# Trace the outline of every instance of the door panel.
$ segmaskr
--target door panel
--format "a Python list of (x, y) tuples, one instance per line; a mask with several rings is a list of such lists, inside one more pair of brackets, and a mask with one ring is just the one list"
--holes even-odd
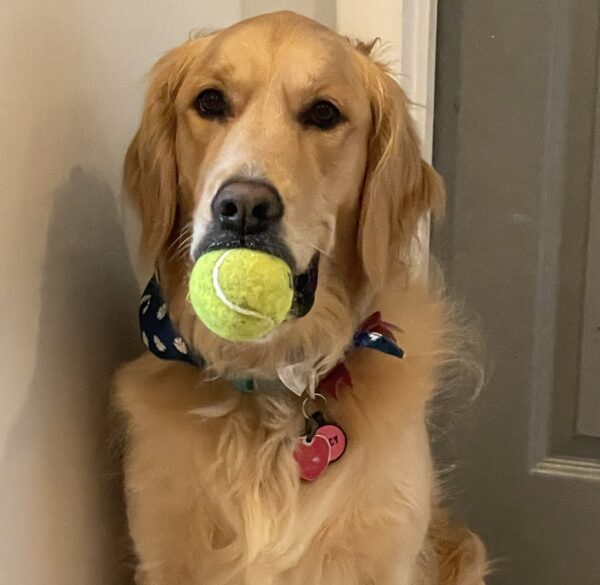
[(489, 583), (512, 585), (597, 585), (600, 581), (600, 130), (598, 96), (599, 3), (595, 1), (461, 0), (440, 4), (438, 16), (438, 58), (433, 159), (449, 187), (449, 210), (445, 225), (434, 228), (433, 249), (445, 266), (450, 288), (481, 316), (488, 357), (493, 364), (491, 376), (455, 443), (460, 466), (453, 483), (461, 486), (459, 504), (472, 525), (481, 533), (498, 565)]

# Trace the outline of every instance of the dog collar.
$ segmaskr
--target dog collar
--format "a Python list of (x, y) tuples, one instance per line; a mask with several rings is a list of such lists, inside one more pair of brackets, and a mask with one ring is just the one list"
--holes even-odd
[[(161, 359), (183, 362), (202, 368), (206, 365), (205, 360), (177, 330), (171, 321), (167, 303), (162, 294), (158, 276), (154, 274), (142, 293), (139, 309), (139, 322), (142, 340), (149, 351)], [(393, 332), (397, 327), (382, 320), (380, 312), (376, 312), (363, 322), (355, 334), (350, 349), (369, 348), (399, 358), (404, 358), (404, 352), (397, 344)], [(319, 382), (318, 390), (337, 399), (342, 388), (352, 386), (351, 375), (342, 361)], [(251, 378), (227, 380), (242, 392), (247, 393), (256, 390), (256, 382)]]

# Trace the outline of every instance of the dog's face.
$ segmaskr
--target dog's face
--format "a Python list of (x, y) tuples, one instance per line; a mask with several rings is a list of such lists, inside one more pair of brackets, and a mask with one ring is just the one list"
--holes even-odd
[[(141, 211), (145, 249), (164, 264), (192, 265), (193, 260), (207, 250), (228, 247), (248, 247), (267, 251), (285, 259), (294, 270), (299, 288), (317, 284), (317, 306), (327, 304), (326, 295), (337, 297), (334, 311), (352, 327), (360, 317), (348, 305), (360, 306), (356, 294), (366, 296), (384, 285), (392, 266), (407, 246), (419, 216), (441, 201), (442, 189), (436, 174), (420, 160), (418, 146), (401, 90), (368, 55), (368, 50), (305, 18), (289, 13), (277, 13), (246, 21), (221, 32), (186, 43), (165, 56), (156, 66), (141, 127), (127, 155), (124, 183)], [(303, 316), (312, 304), (314, 289), (297, 296), (310, 302), (296, 309), (295, 317)], [(320, 264), (320, 279), (306, 277)], [(291, 334), (294, 324), (289, 322), (281, 326)]]
[(297, 26), (278, 29), (267, 21), (233, 28), (205, 42), (198, 57), (190, 67), (176, 100), (178, 115), (177, 145), (181, 189), (194, 200), (192, 253), (196, 255), (208, 247), (231, 242), (284, 249), (293, 268), (300, 272), (305, 271), (317, 250), (333, 254), (333, 236), (340, 211), (357, 206), (366, 163), (367, 141), (371, 118), (368, 97), (351, 58), (352, 49), (315, 27)]

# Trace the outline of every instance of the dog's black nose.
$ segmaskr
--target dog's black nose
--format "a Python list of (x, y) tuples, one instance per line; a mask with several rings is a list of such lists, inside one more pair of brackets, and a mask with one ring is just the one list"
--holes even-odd
[(262, 232), (278, 223), (283, 214), (283, 206), (280, 196), (273, 187), (265, 183), (249, 181), (238, 181), (227, 183), (221, 187), (214, 198), (211, 206), (214, 219), (224, 228), (242, 234), (253, 234)]

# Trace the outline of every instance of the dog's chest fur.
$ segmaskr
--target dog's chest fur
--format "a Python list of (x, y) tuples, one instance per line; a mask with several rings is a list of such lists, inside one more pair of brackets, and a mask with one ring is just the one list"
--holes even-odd
[[(378, 582), (386, 583), (378, 568), (396, 566), (403, 556), (416, 555), (425, 535), (431, 506), (431, 476), (422, 400), (411, 400), (409, 395), (422, 396), (423, 387), (407, 392), (404, 413), (385, 408), (391, 389), (388, 376), (367, 374), (390, 365), (387, 356), (363, 355), (351, 361), (356, 389), (333, 406), (331, 414), (349, 433), (348, 453), (313, 484), (300, 482), (292, 451), (303, 425), (298, 402), (289, 396), (240, 396), (220, 382), (202, 383), (200, 373), (191, 366), (162, 363), (148, 355), (125, 367), (117, 378), (117, 407), (128, 417), (125, 475), (130, 528), (139, 558), (143, 585), (209, 583), (217, 585), (320, 583), (329, 585)], [(411, 376), (417, 386), (432, 382)], [(399, 559), (390, 563), (391, 554)]]

